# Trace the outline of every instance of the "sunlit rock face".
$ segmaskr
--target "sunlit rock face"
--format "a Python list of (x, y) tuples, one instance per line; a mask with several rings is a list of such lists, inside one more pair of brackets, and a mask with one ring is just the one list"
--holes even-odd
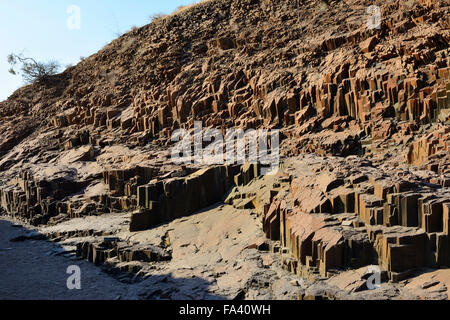
[[(132, 273), (135, 281), (158, 283), (151, 275), (160, 277), (159, 288), (151, 292), (143, 289), (142, 298), (196, 298), (305, 299), (334, 298), (338, 299), (445, 298), (450, 260), (449, 220), (450, 214), (450, 111), (449, 5), (447, 1), (375, 1), (382, 15), (379, 26), (368, 23), (374, 18), (360, 1), (210, 0), (128, 32), (88, 58), (52, 79), (21, 88), (0, 105), (0, 212), (33, 225), (52, 241), (64, 243), (78, 256), (107, 269), (117, 278)], [(224, 135), (228, 129), (280, 131), (280, 166), (274, 175), (265, 175), (262, 163), (237, 163), (173, 162), (175, 130), (185, 130), (193, 142), (197, 139), (195, 123), (200, 122), (204, 131), (215, 128)], [(366, 287), (366, 267), (375, 265), (382, 275), (381, 291), (373, 292)], [(165, 283), (168, 272), (182, 279), (195, 277), (205, 280), (177, 291), (178, 282)]]

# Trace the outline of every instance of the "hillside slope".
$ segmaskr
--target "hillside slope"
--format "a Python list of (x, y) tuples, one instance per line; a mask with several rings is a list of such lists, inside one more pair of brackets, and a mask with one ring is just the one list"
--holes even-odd
[[(18, 89), (8, 100), (0, 103), (0, 194), (3, 213), (24, 219), (34, 225), (56, 225), (70, 219), (121, 212), (130, 212), (129, 232), (142, 231), (192, 214), (223, 200), (237, 210), (255, 210), (267, 237), (286, 249), (289, 255), (283, 258), (284, 267), (300, 275), (315, 274), (330, 278), (338, 270), (353, 269), (376, 263), (396, 282), (408, 278), (415, 269), (450, 265), (449, 215), (450, 201), (450, 58), (449, 51), (450, 29), (449, 2), (441, 0), (396, 1), (242, 0), (210, 0), (137, 28), (115, 40), (100, 51), (45, 83), (38, 83)], [(261, 168), (256, 165), (176, 165), (171, 160), (171, 134), (178, 128), (193, 130), (195, 121), (202, 121), (203, 127), (248, 129), (252, 128), (281, 129), (283, 169), (276, 178), (259, 177)], [(367, 8), (374, 4), (381, 6), (381, 28), (369, 29)], [(83, 241), (78, 253), (89, 259), (89, 250), (107, 250), (97, 243)], [(109, 259), (103, 254), (97, 263)]]

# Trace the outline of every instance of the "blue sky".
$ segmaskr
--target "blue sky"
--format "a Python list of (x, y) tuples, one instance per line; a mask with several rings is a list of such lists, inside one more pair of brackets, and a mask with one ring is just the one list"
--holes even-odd
[[(98, 51), (116, 37), (118, 33), (123, 33), (135, 26), (142, 26), (148, 23), (151, 15), (157, 13), (172, 13), (178, 6), (199, 2), (194, 0), (54, 0), (0, 0), (0, 101), (4, 100), (18, 88), (23, 85), (22, 79), (18, 76), (9, 75), (8, 71), (10, 67), (5, 59), (10, 52), (23, 53), (42, 61), (57, 60), (63, 66), (77, 63), (81, 57), (86, 57)], [(77, 6), (80, 10), (80, 29), (69, 29), (68, 22), (78, 21), (74, 17), (75, 11), (68, 12), (68, 7)]]

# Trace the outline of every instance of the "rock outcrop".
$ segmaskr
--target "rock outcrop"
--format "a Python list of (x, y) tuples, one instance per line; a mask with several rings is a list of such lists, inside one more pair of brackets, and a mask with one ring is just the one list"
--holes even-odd
[[(228, 297), (273, 298), (286, 288), (283, 279), (265, 286), (271, 275), (263, 272), (263, 285), (257, 280), (259, 270), (281, 266), (306, 281), (300, 292), (288, 290), (290, 298), (349, 298), (340, 291), (354, 292), (367, 290), (361, 283), (361, 269), (376, 264), (391, 282), (398, 283), (425, 268), (444, 268), (450, 266), (450, 65), (449, 44), (450, 36), (449, 3), (443, 0), (395, 1), (371, 1), (370, 5), (380, 5), (382, 17), (380, 26), (368, 28), (367, 3), (359, 1), (279, 0), (209, 0), (126, 33), (95, 54), (51, 79), (21, 88), (0, 105), (0, 212), (42, 228), (59, 228), (79, 219), (111, 219), (117, 214), (126, 214), (125, 227), (97, 233), (89, 229), (45, 232), (52, 241), (76, 240), (76, 254), (92, 262), (135, 273), (169, 264), (171, 270), (197, 277), (210, 277), (215, 267), (228, 273), (216, 292)], [(172, 135), (178, 128), (195, 135), (195, 121), (225, 134), (228, 128), (280, 130), (281, 167), (277, 174), (263, 177), (261, 164), (250, 161), (212, 165), (196, 162), (181, 164), (171, 161)], [(233, 219), (229, 209), (239, 213), (239, 222), (249, 222), (241, 212), (256, 214), (255, 228), (247, 233), (232, 225), (244, 248), (228, 241), (228, 236), (208, 218), (198, 220), (218, 233), (194, 238), (166, 228), (171, 225), (193, 233), (198, 229), (182, 222), (207, 209), (224, 202), (228, 218)], [(183, 243), (171, 244), (166, 236), (143, 236), (163, 229)], [(232, 270), (249, 280), (243, 288), (238, 286)], [(236, 270), (226, 264), (234, 258), (243, 259)], [(203, 262), (211, 258), (217, 250), (222, 255), (206, 267)], [(404, 294), (408, 297), (433, 296), (422, 292)], [(183, 261), (201, 269), (184, 271)], [(125, 234), (141, 239), (134, 243)], [(389, 298), (389, 290), (378, 298)], [(276, 268), (277, 275), (288, 276)], [(156, 298), (157, 292), (145, 297)]]

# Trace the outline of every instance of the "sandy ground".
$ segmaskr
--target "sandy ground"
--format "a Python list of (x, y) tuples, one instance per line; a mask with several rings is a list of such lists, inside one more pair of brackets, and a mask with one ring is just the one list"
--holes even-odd
[[(133, 286), (124, 284), (105, 274), (98, 268), (89, 263), (72, 257), (68, 257), (51, 255), (52, 251), (57, 250), (59, 245), (44, 241), (38, 241), (10, 242), (10, 240), (23, 234), (25, 230), (14, 226), (10, 221), (0, 220), (0, 300), (11, 300), (15, 299), (26, 300), (34, 299), (45, 300), (103, 300), (122, 299), (132, 296)], [(81, 290), (68, 290), (66, 283), (69, 276), (66, 272), (70, 265), (78, 265), (81, 269)]]

